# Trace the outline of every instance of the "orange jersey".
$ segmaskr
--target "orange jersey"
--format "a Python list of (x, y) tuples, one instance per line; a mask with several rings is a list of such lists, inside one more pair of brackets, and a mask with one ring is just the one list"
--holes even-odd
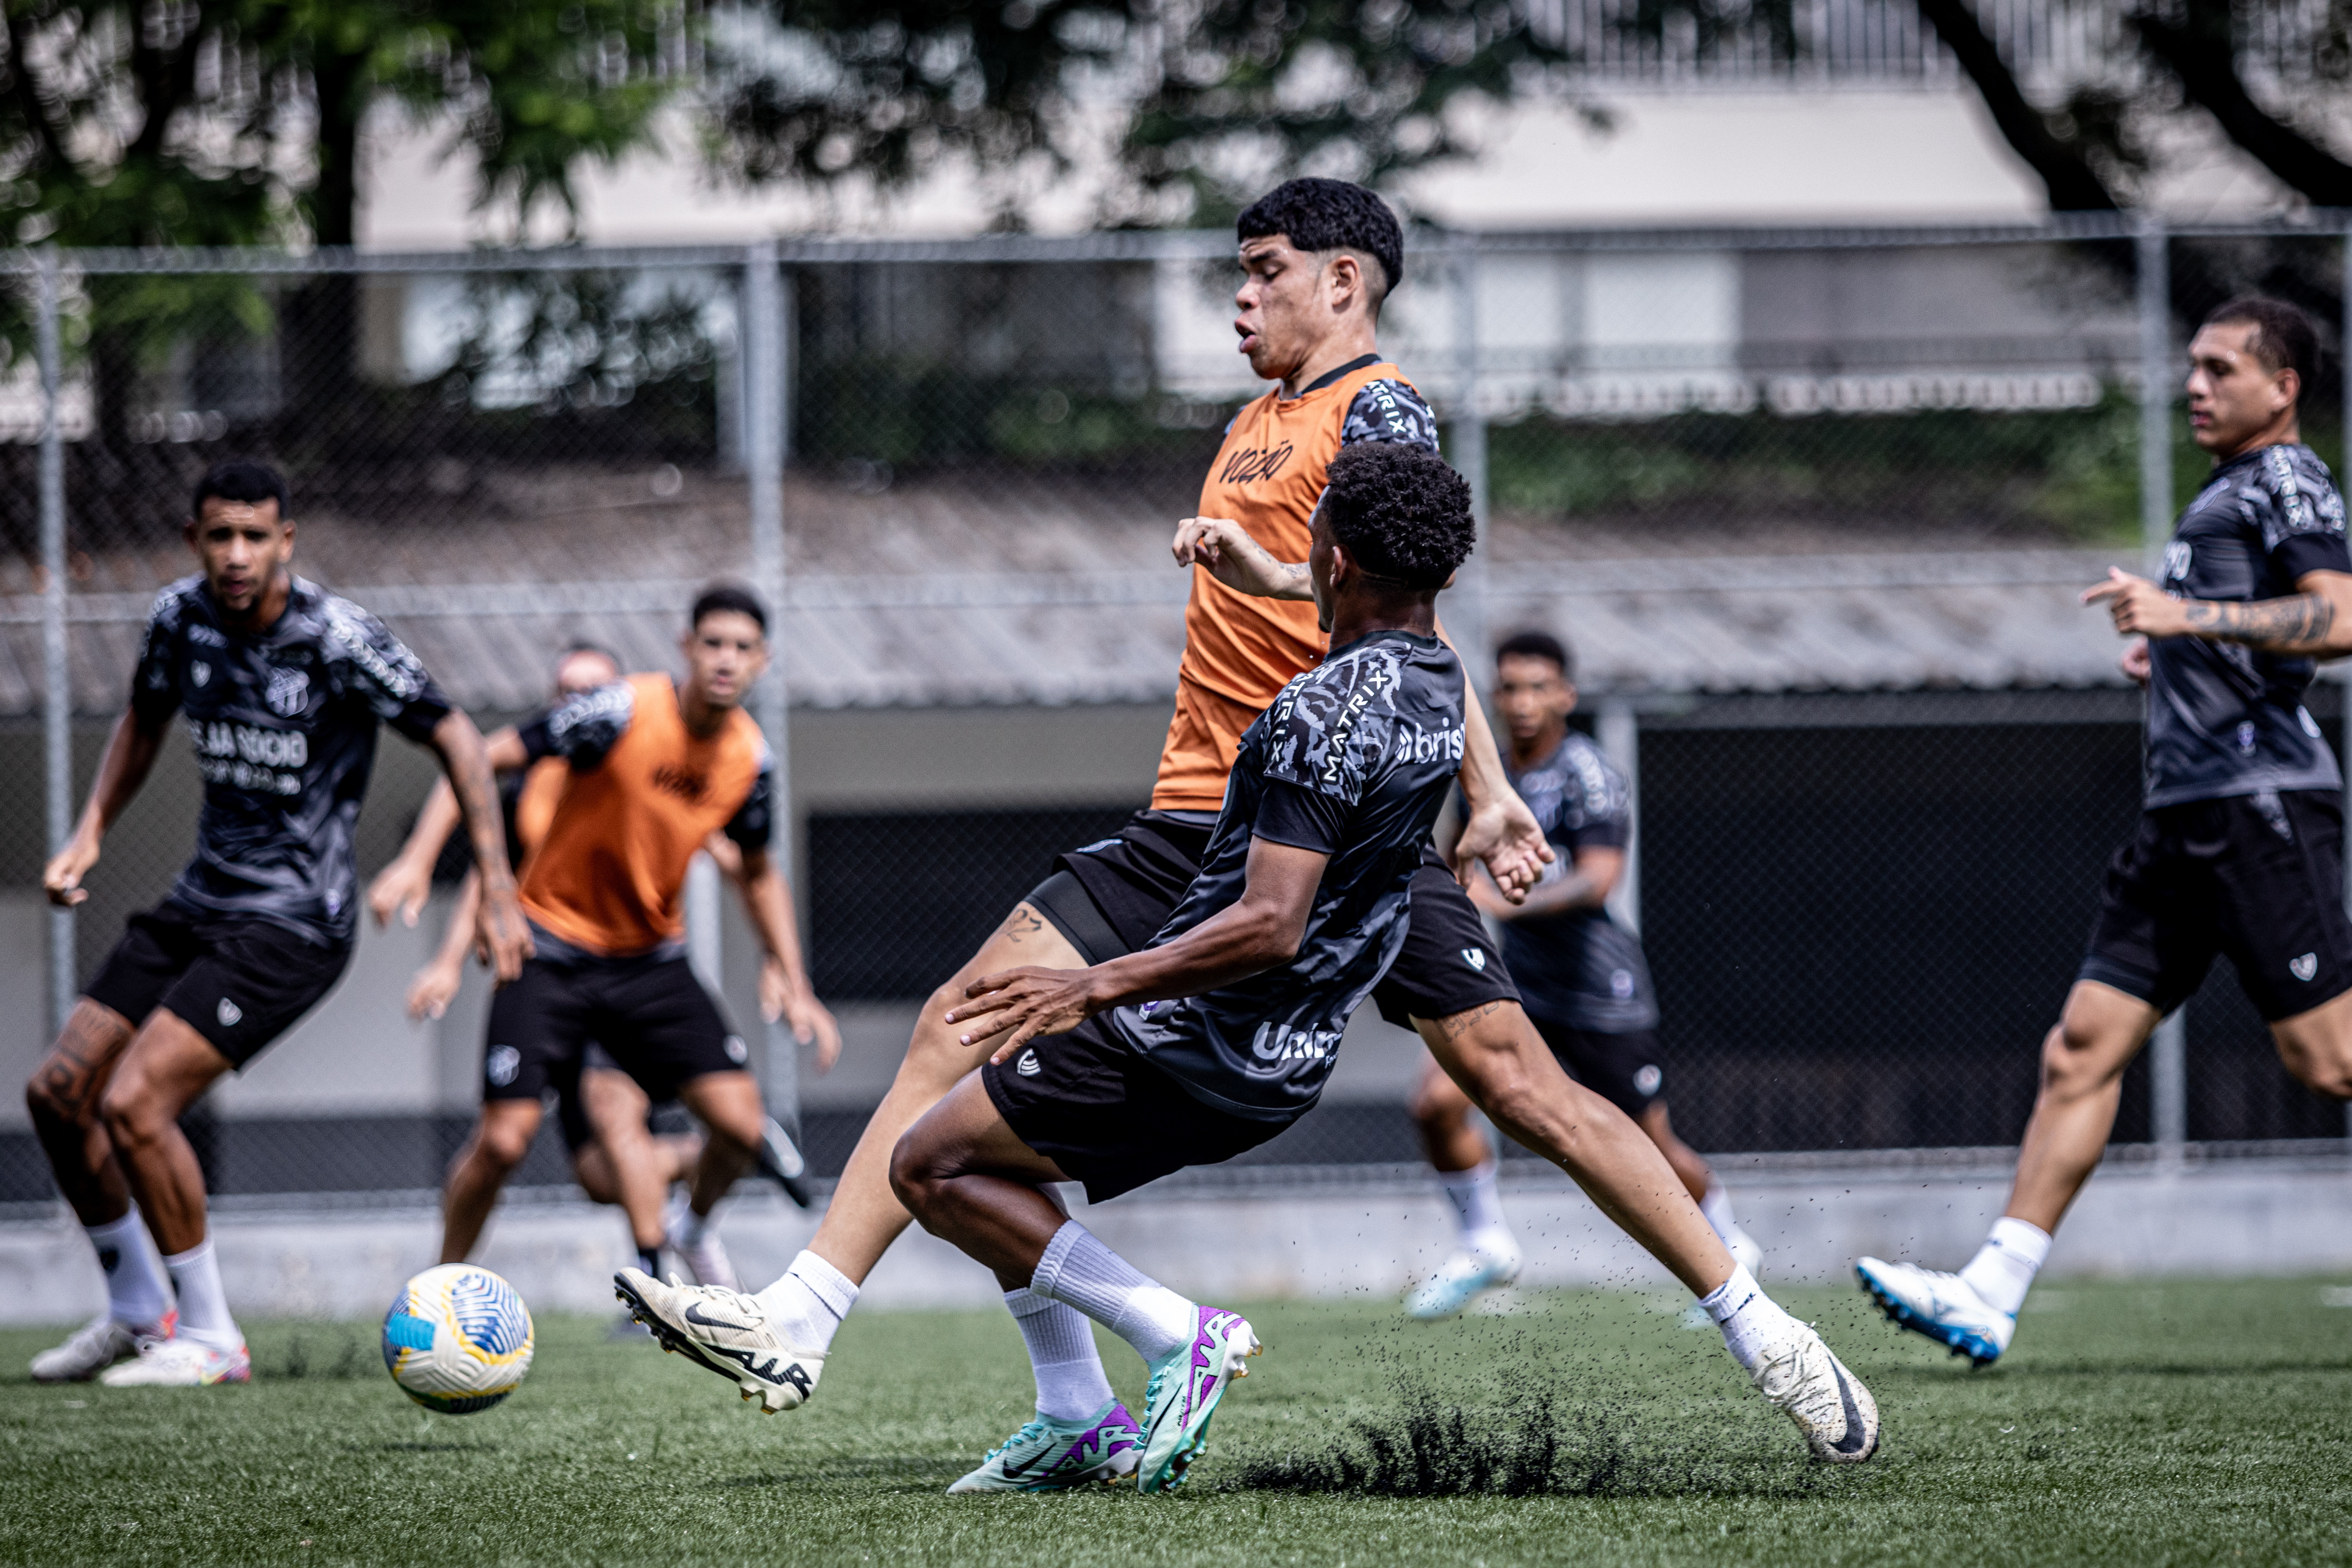
[[(1280, 562), (1304, 562), (1309, 550), (1311, 516), (1325, 487), (1328, 467), (1348, 438), (1424, 440), (1434, 448), (1434, 425), (1415, 394), (1407, 404), (1389, 388), (1411, 389), (1392, 363), (1370, 361), (1288, 400), (1276, 388), (1244, 407), (1232, 423), (1201, 493), (1198, 516), (1232, 519)], [(1241, 735), (1290, 679), (1320, 663), (1328, 647), (1312, 603), (1247, 596), (1219, 584), (1205, 567), (1196, 567), (1188, 601), (1176, 710), (1163, 747), (1151, 806), (1159, 810), (1220, 808)], [(1347, 429), (1358, 395), (1375, 384), (1370, 427), (1359, 434)]]
[(756, 723), (740, 709), (731, 711), (714, 735), (698, 738), (688, 730), (669, 676), (640, 675), (583, 696), (525, 730), (527, 749), (569, 759), (568, 780), (522, 879), (520, 897), (529, 917), (567, 942), (610, 956), (639, 953), (681, 939), (684, 930), (683, 890), (689, 861), (713, 831), (722, 828), (746, 847), (764, 848), (769, 834), (769, 752)]
[(544, 840), (570, 778), (570, 765), (564, 758), (552, 755), (541, 758), (528, 768), (515, 795), (512, 811), (513, 855), (518, 868), (527, 868), (531, 856)]

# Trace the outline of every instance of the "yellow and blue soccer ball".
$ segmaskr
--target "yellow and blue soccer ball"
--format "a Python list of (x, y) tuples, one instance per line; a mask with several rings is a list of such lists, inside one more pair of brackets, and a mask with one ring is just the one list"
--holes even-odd
[(382, 1350), (391, 1377), (411, 1399), (428, 1409), (452, 1415), (474, 1413), (495, 1405), (520, 1385), (531, 1363), (534, 1347), (533, 1322), (519, 1294), (499, 1275), (470, 1264), (437, 1266), (413, 1278), (393, 1302), (383, 1327)]

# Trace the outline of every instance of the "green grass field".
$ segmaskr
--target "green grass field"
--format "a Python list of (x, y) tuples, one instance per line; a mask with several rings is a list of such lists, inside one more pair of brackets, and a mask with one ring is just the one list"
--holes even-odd
[[(642, 1342), (608, 1342), (604, 1321), (545, 1319), (528, 1384), (500, 1408), (462, 1419), (428, 1415), (406, 1403), (381, 1371), (373, 1324), (252, 1324), (253, 1386), (194, 1392), (35, 1387), (15, 1370), (52, 1334), (0, 1332), (0, 1561), (14, 1563), (2352, 1563), (2352, 1310), (2326, 1305), (2320, 1282), (2062, 1286), (2040, 1292), (2010, 1359), (1979, 1374), (1868, 1315), (1858, 1294), (1787, 1291), (1876, 1392), (1885, 1417), (1885, 1447), (1870, 1466), (1833, 1470), (1808, 1464), (1795, 1433), (1747, 1392), (1712, 1331), (1681, 1328), (1675, 1302), (1622, 1293), (1531, 1294), (1511, 1313), (1435, 1326), (1404, 1324), (1388, 1303), (1273, 1303), (1251, 1311), (1269, 1350), (1221, 1412), (1212, 1451), (1180, 1493), (946, 1498), (940, 1489), (1026, 1414), (1029, 1387), (1015, 1333), (1001, 1313), (867, 1313), (845, 1328), (817, 1401), (792, 1416), (759, 1417), (720, 1381)], [(1407, 1413), (1434, 1402), (1439, 1425), (1456, 1405), (1474, 1445), (1505, 1449), (1547, 1434), (1555, 1458), (1532, 1495), (1380, 1495), (1461, 1481), (1371, 1463), (1376, 1438), (1406, 1454)], [(1333, 1447), (1345, 1446), (1372, 1489), (1333, 1490)], [(1114, 1344), (1106, 1361), (1130, 1400), (1139, 1395), (1140, 1363)]]

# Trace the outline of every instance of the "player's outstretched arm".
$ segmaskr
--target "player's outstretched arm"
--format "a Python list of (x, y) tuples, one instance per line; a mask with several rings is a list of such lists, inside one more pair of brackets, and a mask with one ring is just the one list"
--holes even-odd
[(412, 979), (405, 996), (405, 1012), (412, 1020), (442, 1018), (462, 984), (465, 961), (474, 943), (479, 908), (480, 882), (478, 872), (469, 869), (460, 885), (440, 947)]
[(1279, 562), (1234, 520), (1195, 517), (1181, 521), (1171, 548), (1179, 567), (1204, 566), (1223, 585), (1251, 596), (1310, 602), (1314, 594), (1306, 563)]
[[(413, 929), (429, 895), (433, 870), (448, 838), (463, 820), (457, 797), (446, 778), (436, 779), (403, 847), (371, 884), (366, 900), (378, 926), (386, 925), (396, 910), (405, 925)], [(511, 772), (526, 765), (530, 760), (517, 731), (509, 725), (483, 740), (484, 752), (495, 773)]]
[(748, 913), (765, 953), (761, 978), (761, 1004), (764, 1018), (786, 1022), (801, 1044), (816, 1043), (816, 1071), (828, 1071), (842, 1048), (837, 1022), (814, 994), (804, 963), (788, 881), (764, 849), (741, 848), (734, 873)]
[(1474, 900), (1486, 912), (1506, 921), (1602, 908), (1622, 875), (1626, 857), (1622, 849), (1597, 846), (1576, 850), (1568, 874), (1535, 888), (1516, 906), (1500, 900), (1492, 886), (1482, 879), (1470, 889)]
[(947, 1014), (947, 1022), (971, 1026), (959, 1038), (968, 1047), (995, 1043), (990, 1060), (1001, 1063), (1037, 1036), (1065, 1032), (1094, 1014), (1115, 1005), (1200, 994), (1290, 962), (1297, 953), (1328, 855), (1258, 837), (1251, 840), (1243, 893), (1234, 903), (1171, 942), (1082, 970), (1022, 969), (980, 978), (967, 990), (970, 1000)]
[(68, 844), (47, 862), (44, 871), (44, 889), (51, 903), (69, 908), (84, 902), (89, 896), (80, 880), (100, 858), (102, 837), (143, 785), (161, 746), (167, 720), (160, 718), (150, 724), (142, 721), (135, 709), (126, 709), (116, 723), (84, 810)]
[(1541, 879), (1544, 867), (1556, 858), (1539, 823), (1507, 780), (1483, 705), (1465, 672), (1465, 753), (1459, 778), (1468, 814), (1452, 852), (1457, 879), (1466, 888), (1470, 886), (1474, 864), (1484, 863), (1505, 901), (1517, 905)]
[(435, 725), (431, 739), (468, 832), (482, 889), (475, 949), (491, 967), (500, 985), (516, 978), (531, 952), (531, 940), (518, 901), (488, 752), (479, 733), (464, 711), (453, 709)]
[(2274, 653), (2333, 658), (2352, 655), (2352, 574), (2327, 571), (2305, 573), (2296, 580), (2297, 594), (2274, 599), (2243, 602), (2174, 598), (2155, 583), (2111, 567), (2108, 580), (2083, 592), (2084, 604), (2105, 604), (2119, 633), (2153, 637), (2189, 636), (2243, 644)]

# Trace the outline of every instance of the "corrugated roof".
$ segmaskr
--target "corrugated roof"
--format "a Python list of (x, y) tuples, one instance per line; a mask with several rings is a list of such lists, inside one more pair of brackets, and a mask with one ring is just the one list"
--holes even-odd
[[(1708, 693), (2113, 686), (2119, 645), (2103, 615), (2075, 602), (2116, 554), (2046, 548), (1857, 549), (1858, 536), (1804, 536), (1765, 530), (1648, 541), (1614, 535), (1506, 524), (1488, 570), (1490, 629), (1545, 625), (1575, 643), (1588, 690)], [(1166, 700), (1172, 693), (1187, 578), (1169, 563), (1165, 542), (1186, 498), (1076, 482), (941, 479), (860, 491), (795, 477), (786, 494), (793, 569), (781, 647), (795, 704), (829, 708)], [(541, 478), (495, 516), (393, 530), (306, 518), (301, 566), (386, 618), (458, 700), (473, 709), (521, 710), (541, 700), (551, 650), (581, 637), (612, 646), (632, 668), (670, 666), (683, 607), (701, 581), (745, 567), (740, 483), (697, 479), (666, 500), (612, 475)], [(184, 554), (117, 552), (90, 562), (72, 597), (71, 677), (76, 710), (96, 715), (119, 709), (152, 585), (186, 569)], [(20, 566), (0, 603), (0, 715), (37, 712), (41, 687), (37, 598)]]

